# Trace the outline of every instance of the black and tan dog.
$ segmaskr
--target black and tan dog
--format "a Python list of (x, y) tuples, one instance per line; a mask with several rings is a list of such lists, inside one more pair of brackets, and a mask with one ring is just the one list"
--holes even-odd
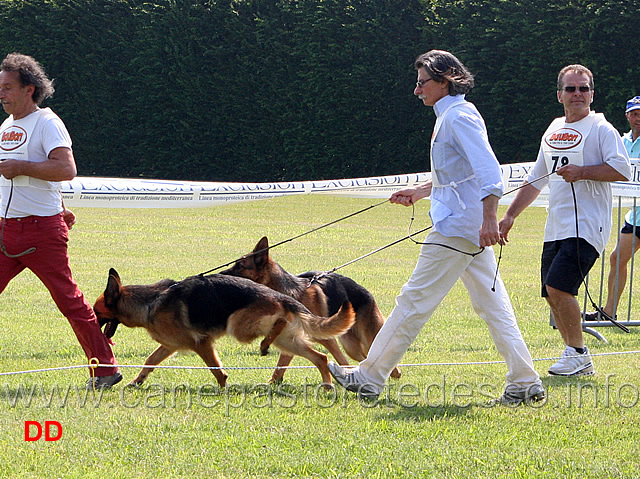
[[(343, 302), (347, 301), (352, 304), (356, 314), (354, 324), (346, 333), (338, 338), (348, 356), (359, 362), (365, 359), (374, 339), (384, 322), (383, 317), (372, 294), (365, 288), (349, 278), (335, 273), (323, 275), (316, 279), (317, 272), (309, 272), (296, 276), (289, 273), (273, 260), (269, 252), (269, 245), (267, 237), (263, 237), (257, 244), (252, 252), (236, 262), (232, 267), (222, 272), (222, 274), (248, 278), (281, 293), (291, 296), (306, 306), (310, 311), (319, 316), (328, 316), (337, 312)], [(348, 362), (334, 338), (325, 338), (311, 335), (313, 340), (325, 346), (339, 364), (347, 366)], [(286, 366), (290, 364), (293, 356), (282, 353), (278, 362), (278, 367), (272, 377), (272, 381), (282, 380)], [(397, 367), (390, 373), (393, 378), (399, 378), (401, 374)]]
[[(285, 354), (302, 356), (308, 359), (319, 369), (326, 387), (330, 388), (332, 383), (326, 355), (310, 347), (309, 337), (333, 338), (343, 333), (353, 325), (355, 313), (350, 303), (345, 302), (336, 314), (329, 318), (318, 317), (296, 300), (250, 280), (216, 274), (207, 276), (192, 276), (181, 281), (165, 280), (149, 285), (122, 285), (119, 275), (114, 269), (110, 269), (107, 287), (94, 306), (100, 325), (106, 325), (104, 332), (107, 337), (112, 337), (119, 323), (129, 327), (144, 327), (160, 345), (146, 360), (145, 366), (131, 385), (140, 385), (160, 362), (179, 350), (194, 350), (210, 368), (222, 368), (214, 344), (216, 339), (227, 334), (242, 342), (250, 342), (259, 337), (264, 337), (259, 349), (264, 356), (272, 343)], [(225, 387), (228, 374), (222, 369), (211, 369), (219, 385)]]

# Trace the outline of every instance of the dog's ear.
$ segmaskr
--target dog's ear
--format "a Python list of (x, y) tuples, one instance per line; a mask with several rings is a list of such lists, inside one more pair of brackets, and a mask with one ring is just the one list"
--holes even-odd
[(113, 277), (112, 276), (120, 283), (120, 278), (118, 273), (114, 268), (110, 268), (109, 273), (109, 277)]
[(263, 236), (256, 245), (253, 251), (254, 253), (263, 250), (268, 250), (269, 246), (268, 238), (265, 236)]
[(254, 255), (253, 256), (256, 266), (261, 267), (268, 262), (270, 256), (269, 253), (269, 244), (268, 239), (265, 235), (257, 244), (253, 251)]
[(121, 281), (119, 275), (115, 269), (111, 268), (109, 271), (109, 276), (106, 288), (104, 293), (104, 297), (107, 307), (112, 307), (119, 300), (121, 293)]

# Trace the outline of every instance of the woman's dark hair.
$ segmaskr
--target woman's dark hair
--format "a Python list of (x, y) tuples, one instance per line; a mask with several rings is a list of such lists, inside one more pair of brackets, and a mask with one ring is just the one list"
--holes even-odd
[(464, 65), (452, 54), (446, 51), (438, 50), (431, 50), (417, 57), (414, 65), (416, 70), (424, 68), (430, 77), (441, 84), (445, 80), (449, 80), (449, 95), (453, 96), (467, 93), (474, 87), (474, 77)]

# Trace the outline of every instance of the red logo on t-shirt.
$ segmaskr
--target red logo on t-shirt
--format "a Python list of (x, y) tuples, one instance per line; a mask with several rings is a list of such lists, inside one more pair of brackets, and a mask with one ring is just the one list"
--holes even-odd
[(0, 149), (3, 151), (12, 151), (17, 149), (25, 144), (27, 140), (27, 132), (23, 128), (18, 126), (13, 125), (3, 130), (0, 134)]
[(545, 143), (552, 148), (562, 150), (573, 148), (579, 144), (582, 140), (582, 134), (577, 130), (569, 128), (562, 128), (555, 131), (548, 135), (544, 138)]

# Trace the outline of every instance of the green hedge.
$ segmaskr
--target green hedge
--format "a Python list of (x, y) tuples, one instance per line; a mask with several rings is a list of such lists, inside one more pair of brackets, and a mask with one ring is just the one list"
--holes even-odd
[(428, 170), (428, 144), (435, 116), (412, 96), (415, 76), (412, 66), (415, 56), (433, 47), (454, 51), (476, 75), (478, 85), (469, 96), (484, 115), (493, 145), (501, 163), (534, 160), (540, 136), (552, 118), (563, 114), (554, 90), (556, 72), (565, 64), (579, 62), (593, 69), (596, 79), (596, 110), (603, 111), (618, 128), (625, 129), (624, 100), (640, 92), (637, 83), (637, 39), (631, 24), (638, 7), (635, 1), (479, 0), (280, 0), (198, 1), (86, 0), (20, 0), (0, 2), (0, 40), (5, 52), (18, 51), (35, 56), (56, 80), (56, 94), (48, 103), (63, 118), (72, 134), (80, 174), (217, 181), (263, 181), (358, 177)]

